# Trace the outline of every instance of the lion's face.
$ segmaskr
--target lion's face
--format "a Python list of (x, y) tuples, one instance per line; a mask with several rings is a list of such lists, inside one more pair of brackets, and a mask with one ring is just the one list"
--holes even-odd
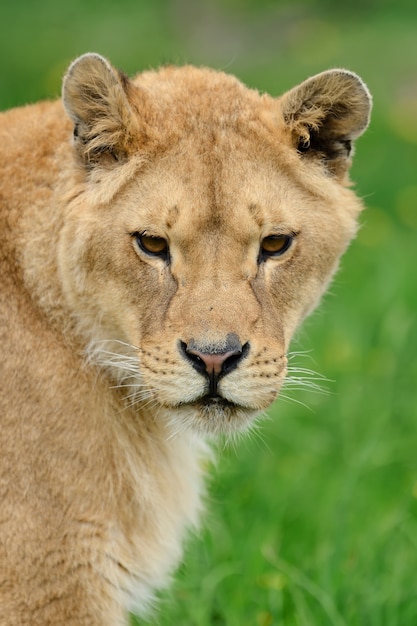
[(174, 429), (192, 428), (202, 432), (232, 432), (246, 427), (254, 416), (268, 407), (278, 394), (286, 374), (288, 345), (295, 329), (320, 298), (356, 228), (356, 215), (361, 208), (354, 195), (318, 163), (302, 161), (290, 132), (266, 139), (263, 132), (239, 132), (239, 128), (213, 127), (203, 134), (198, 124), (166, 148), (132, 164), (135, 156), (113, 165), (103, 160), (90, 165), (83, 191), (69, 205), (69, 217), (61, 239), (60, 260), (63, 285), (72, 308), (79, 313), (95, 351), (134, 400), (147, 405), (174, 424)]

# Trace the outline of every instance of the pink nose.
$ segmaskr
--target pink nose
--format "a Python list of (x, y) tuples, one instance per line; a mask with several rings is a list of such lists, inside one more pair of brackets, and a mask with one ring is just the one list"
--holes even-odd
[(231, 350), (223, 353), (217, 354), (211, 354), (200, 351), (196, 349), (187, 348), (187, 354), (192, 355), (196, 357), (201, 360), (204, 365), (205, 369), (207, 373), (210, 377), (219, 375), (222, 373), (224, 364), (229, 358), (241, 354), (243, 350), (239, 349)]

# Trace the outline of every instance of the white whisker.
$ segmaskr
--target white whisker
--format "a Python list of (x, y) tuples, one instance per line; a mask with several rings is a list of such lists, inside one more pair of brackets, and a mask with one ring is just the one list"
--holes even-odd
[(293, 351), (289, 352), (287, 356), (288, 360), (291, 360), (300, 356), (304, 357), (308, 357), (314, 360), (312, 356), (312, 350), (306, 350), (302, 351)]
[(124, 400), (126, 404), (126, 408), (132, 408), (141, 403), (143, 408), (147, 407), (156, 408), (157, 404), (154, 391), (144, 384), (141, 373), (140, 360), (140, 349), (135, 346), (119, 340), (105, 340), (98, 342), (92, 342), (87, 349), (87, 363), (94, 364), (108, 371), (112, 377), (114, 381), (110, 388), (114, 389), (118, 389), (125, 392)]
[[(331, 393), (327, 386), (334, 382), (312, 369), (304, 367), (300, 367), (297, 363), (290, 363), (288, 367), (286, 378), (282, 382), (281, 388), (276, 390), (277, 394), (279, 391), (279, 398), (285, 401), (298, 404), (310, 410), (313, 410), (306, 403), (288, 394), (288, 392), (298, 391), (311, 392), (316, 394), (327, 395)], [(289, 363), (298, 357), (307, 357), (314, 361), (309, 351), (301, 351), (299, 352), (292, 352), (287, 355)]]
[(302, 406), (308, 410), (312, 412), (312, 408), (305, 403), (291, 396), (286, 395), (281, 393), (279, 396), (279, 399), (285, 402), (293, 403), (298, 404)]

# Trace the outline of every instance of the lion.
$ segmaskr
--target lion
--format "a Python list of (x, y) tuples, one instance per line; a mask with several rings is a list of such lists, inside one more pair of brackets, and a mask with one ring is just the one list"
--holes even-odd
[(314, 76), (277, 98), (249, 89), (231, 75), (205, 68), (168, 66), (129, 78), (99, 54), (87, 53), (73, 62), (64, 76), (62, 99), (10, 110), (1, 115), (0, 261), (1, 265), (0, 512), (0, 622), (4, 625), (126, 625), (129, 611), (144, 615), (179, 563), (184, 535), (198, 523), (204, 497), (204, 470), (213, 439), (246, 431), (277, 397), (285, 379), (290, 340), (303, 319), (316, 307), (357, 229), (357, 220), (363, 206), (349, 184), (352, 144), (368, 126), (372, 99), (363, 81), (353, 72), (337, 68)]

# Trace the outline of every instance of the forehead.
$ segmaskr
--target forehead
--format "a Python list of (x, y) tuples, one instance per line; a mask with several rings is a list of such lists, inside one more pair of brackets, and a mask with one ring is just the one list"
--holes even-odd
[(277, 146), (273, 152), (268, 145), (257, 145), (233, 133), (219, 133), (215, 136), (199, 138), (191, 137), (184, 140), (138, 176), (132, 190), (136, 199), (132, 218), (139, 217), (151, 226), (182, 231), (194, 224), (195, 228), (215, 229), (233, 224), (239, 231), (268, 228), (272, 225), (286, 224), (290, 227), (297, 228), (297, 206), (301, 206), (305, 192), (291, 178), (287, 165), (290, 157), (288, 148)]

